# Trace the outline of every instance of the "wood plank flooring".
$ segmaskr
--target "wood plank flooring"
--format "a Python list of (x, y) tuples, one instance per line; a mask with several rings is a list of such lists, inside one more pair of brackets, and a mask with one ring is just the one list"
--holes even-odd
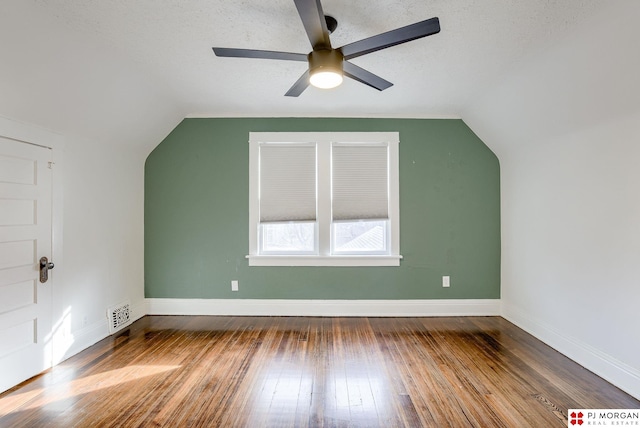
[(477, 427), (566, 427), (567, 408), (640, 408), (639, 402), (499, 317), (402, 318), (228, 317), (146, 316), (118, 334), (108, 338), (46, 372), (0, 395), (0, 426), (23, 427)]

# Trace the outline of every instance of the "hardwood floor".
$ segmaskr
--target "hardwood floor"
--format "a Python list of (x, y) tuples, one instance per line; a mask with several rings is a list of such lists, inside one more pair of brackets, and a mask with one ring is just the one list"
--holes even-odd
[(148, 316), (116, 335), (106, 339), (52, 369), (0, 395), (0, 426), (23, 427), (184, 427), (540, 427), (565, 427), (568, 408), (640, 408), (639, 402), (558, 353), (500, 317), (400, 318), (213, 317)]

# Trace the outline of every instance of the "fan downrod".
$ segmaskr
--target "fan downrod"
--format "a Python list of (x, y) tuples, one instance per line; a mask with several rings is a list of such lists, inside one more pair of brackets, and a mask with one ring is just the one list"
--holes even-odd
[(330, 34), (334, 32), (337, 27), (338, 23), (336, 19), (333, 17), (329, 15), (324, 15), (327, 28)]

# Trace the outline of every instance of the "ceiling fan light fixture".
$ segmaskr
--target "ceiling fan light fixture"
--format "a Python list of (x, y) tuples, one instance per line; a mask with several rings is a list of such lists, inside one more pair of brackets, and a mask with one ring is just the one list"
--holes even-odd
[(334, 88), (340, 85), (343, 80), (343, 75), (335, 71), (317, 71), (310, 75), (310, 84), (318, 88), (325, 89), (329, 89)]
[(314, 50), (308, 56), (310, 75), (309, 81), (311, 85), (319, 88), (326, 89), (334, 88), (340, 85), (343, 80), (343, 56), (341, 52), (336, 50)]

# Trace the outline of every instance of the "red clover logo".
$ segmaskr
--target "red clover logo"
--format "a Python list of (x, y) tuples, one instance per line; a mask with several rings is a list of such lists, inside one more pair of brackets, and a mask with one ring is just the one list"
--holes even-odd
[(579, 426), (583, 424), (583, 413), (581, 412), (575, 413), (577, 412), (572, 412), (570, 415), (570, 421), (571, 425), (579, 425)]

